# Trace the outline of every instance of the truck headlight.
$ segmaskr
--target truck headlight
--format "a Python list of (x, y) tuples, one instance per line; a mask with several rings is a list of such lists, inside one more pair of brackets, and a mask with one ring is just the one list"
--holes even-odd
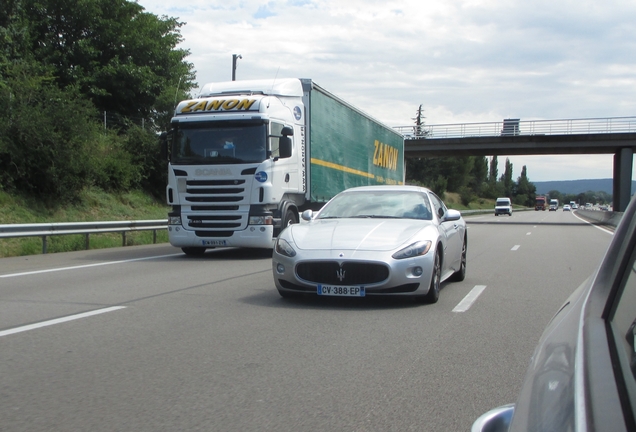
[(264, 215), (262, 216), (250, 216), (249, 219), (249, 225), (273, 225), (273, 216), (269, 215)]
[(182, 224), (181, 220), (181, 216), (169, 216), (168, 219), (168, 225), (180, 225)]

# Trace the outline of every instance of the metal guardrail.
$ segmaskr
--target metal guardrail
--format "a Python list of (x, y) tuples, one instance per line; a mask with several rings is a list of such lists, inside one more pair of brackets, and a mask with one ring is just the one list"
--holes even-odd
[(0, 239), (7, 238), (30, 237), (42, 237), (42, 253), (47, 254), (47, 239), (49, 236), (60, 235), (85, 234), (85, 247), (87, 251), (90, 247), (90, 242), (89, 238), (90, 234), (122, 232), (122, 246), (126, 246), (126, 233), (134, 231), (153, 230), (153, 243), (156, 243), (156, 236), (157, 230), (167, 229), (167, 219), (165, 220), (116, 221), (96, 222), (79, 222), (57, 223), (21, 224), (0, 224)]
[(503, 121), (494, 122), (452, 124), (396, 126), (396, 130), (404, 135), (406, 139), (418, 139), (482, 137), (530, 135), (561, 135), (584, 134), (631, 133), (636, 132), (636, 117), (595, 118), (577, 119), (537, 120), (503, 119)]

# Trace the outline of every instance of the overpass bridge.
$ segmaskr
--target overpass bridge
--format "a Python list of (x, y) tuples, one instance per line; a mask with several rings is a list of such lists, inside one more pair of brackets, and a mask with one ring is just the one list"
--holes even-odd
[(413, 125), (396, 127), (405, 137), (405, 157), (481, 156), (508, 155), (604, 154), (613, 154), (613, 188), (614, 210), (624, 211), (630, 201), (633, 164), (633, 155), (636, 148), (636, 117), (601, 118), (522, 121), (518, 119), (507, 119), (497, 122), (428, 125), (418, 126)]

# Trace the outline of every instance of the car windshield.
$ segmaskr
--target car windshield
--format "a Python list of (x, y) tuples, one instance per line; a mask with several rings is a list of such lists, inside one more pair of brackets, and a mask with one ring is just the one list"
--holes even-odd
[(423, 193), (411, 191), (362, 191), (348, 192), (338, 195), (325, 206), (318, 215), (318, 219), (339, 218), (402, 218), (428, 220), (432, 220), (432, 213), (428, 197)]

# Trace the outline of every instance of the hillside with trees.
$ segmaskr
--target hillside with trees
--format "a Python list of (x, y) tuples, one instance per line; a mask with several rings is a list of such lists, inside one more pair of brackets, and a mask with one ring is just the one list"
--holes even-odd
[(105, 191), (122, 192), (141, 189), (157, 197), (163, 197), (165, 188), (165, 162), (161, 160), (156, 132), (166, 128), (177, 98), (184, 98), (195, 85), (193, 65), (185, 60), (190, 52), (176, 47), (183, 40), (179, 30), (183, 24), (173, 18), (161, 17), (148, 13), (138, 3), (122, 0), (5, 0), (0, 5), (0, 191), (26, 196), (57, 205), (76, 201), (84, 188), (95, 187)]

